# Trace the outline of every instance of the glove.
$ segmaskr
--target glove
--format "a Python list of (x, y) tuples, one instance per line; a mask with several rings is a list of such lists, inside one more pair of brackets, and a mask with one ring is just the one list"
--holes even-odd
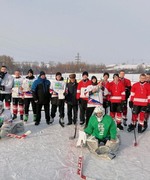
[(105, 104), (106, 102), (106, 107), (109, 107), (111, 103), (109, 102), (111, 101), (106, 101)]
[(0, 86), (0, 90), (5, 91), (5, 86), (1, 85)]
[(0, 78), (3, 79), (5, 75), (5, 73), (4, 72), (0, 72)]
[(121, 103), (123, 108), (126, 107), (126, 101), (122, 101)]
[(39, 101), (37, 100), (33, 101), (36, 103)]
[(132, 108), (133, 108), (133, 102), (131, 101), (129, 101), (129, 107)]
[(81, 104), (81, 99), (78, 99), (78, 104)]
[(86, 133), (83, 131), (79, 130), (79, 135), (76, 146), (78, 147), (79, 146), (83, 146), (81, 145), (86, 143), (86, 141), (87, 137), (86, 139)]

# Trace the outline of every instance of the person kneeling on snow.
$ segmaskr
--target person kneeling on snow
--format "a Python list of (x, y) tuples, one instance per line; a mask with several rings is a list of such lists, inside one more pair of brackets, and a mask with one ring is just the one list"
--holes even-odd
[(0, 138), (2, 138), (6, 136), (7, 136), (8, 133), (12, 133), (14, 134), (19, 133), (24, 131), (24, 125), (22, 121), (16, 122), (18, 121), (14, 122), (13, 123), (12, 116), (10, 110), (6, 109), (4, 109), (4, 105), (2, 101), (0, 101)]
[(87, 145), (90, 151), (100, 157), (105, 157), (111, 159), (112, 159), (116, 156), (115, 154), (117, 151), (119, 147), (119, 140), (117, 136), (117, 127), (115, 121), (108, 115), (104, 115), (105, 113), (104, 108), (101, 106), (99, 106), (94, 109), (94, 113), (93, 114), (90, 118), (87, 128), (84, 129), (84, 131), (79, 131), (79, 137), (77, 142), (77, 146), (80, 146), (82, 142), (83, 144), (87, 143)]

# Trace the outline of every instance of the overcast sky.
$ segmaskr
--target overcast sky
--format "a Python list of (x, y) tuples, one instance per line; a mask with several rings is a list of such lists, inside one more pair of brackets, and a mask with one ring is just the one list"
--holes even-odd
[(143, 62), (147, 63), (150, 62), (150, 0), (0, 0), (0, 55), (8, 55), (12, 57), (17, 61), (57, 61), (65, 62), (74, 60), (77, 53), (80, 53), (81, 60), (90, 63), (102, 63), (106, 64), (121, 63), (136, 63)]

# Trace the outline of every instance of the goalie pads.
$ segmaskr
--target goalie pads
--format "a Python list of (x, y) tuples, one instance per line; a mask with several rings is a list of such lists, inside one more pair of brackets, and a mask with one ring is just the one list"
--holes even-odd
[(83, 131), (79, 130), (79, 135), (76, 146), (78, 146), (76, 147), (83, 145), (81, 144), (86, 144), (86, 138), (87, 140), (86, 135), (87, 134)]

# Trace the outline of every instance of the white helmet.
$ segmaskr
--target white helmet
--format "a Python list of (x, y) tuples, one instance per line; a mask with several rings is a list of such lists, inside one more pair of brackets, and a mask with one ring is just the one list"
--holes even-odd
[(104, 115), (104, 111), (105, 112), (103, 107), (101, 106), (97, 106), (96, 108), (95, 106), (94, 112), (95, 114), (99, 113), (103, 113), (101, 114)]
[(1, 114), (4, 108), (4, 104), (1, 100), (0, 103), (0, 112)]

